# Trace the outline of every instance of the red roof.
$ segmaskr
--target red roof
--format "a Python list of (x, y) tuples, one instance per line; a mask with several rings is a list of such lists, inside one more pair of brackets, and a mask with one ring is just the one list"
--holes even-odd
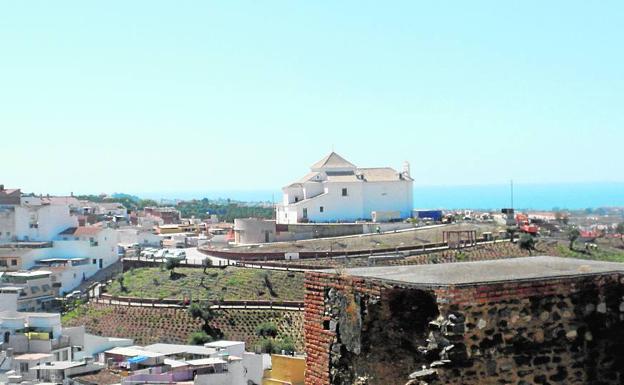
[(99, 233), (99, 232), (103, 230), (101, 227), (97, 226), (80, 226), (78, 227), (77, 227), (74, 233), (75, 236), (91, 235), (95, 235)]
[(104, 229), (98, 226), (81, 226), (77, 227), (70, 227), (59, 234), (63, 235), (84, 236), (89, 236), (97, 234)]

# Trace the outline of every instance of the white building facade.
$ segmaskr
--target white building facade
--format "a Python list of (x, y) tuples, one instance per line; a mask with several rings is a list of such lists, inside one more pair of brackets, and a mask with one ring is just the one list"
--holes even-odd
[(49, 241), (62, 231), (69, 227), (74, 227), (78, 225), (78, 218), (70, 214), (70, 209), (69, 205), (63, 204), (50, 204), (38, 197), (22, 197), (20, 204), (0, 205), (0, 244), (19, 241)]
[(333, 152), (311, 167), (311, 172), (299, 180), (283, 188), (283, 204), (276, 207), (277, 224), (288, 224), (312, 222), (321, 223), (344, 222), (353, 222), (359, 220), (371, 220), (374, 215), (396, 220), (410, 218), (413, 207), (413, 180), (410, 175), (409, 166), (406, 161), (403, 171), (399, 172), (389, 167), (375, 168), (359, 168)]

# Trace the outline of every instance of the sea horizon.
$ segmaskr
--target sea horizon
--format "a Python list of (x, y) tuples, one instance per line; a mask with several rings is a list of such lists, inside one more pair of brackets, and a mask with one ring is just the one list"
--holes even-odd
[[(578, 182), (574, 183), (514, 183), (513, 207), (526, 210), (546, 210), (563, 209), (573, 210), (604, 207), (624, 207), (624, 182)], [(512, 206), (510, 184), (493, 184), (485, 185), (414, 185), (414, 209), (472, 209), (493, 210)], [(246, 202), (280, 202), (282, 194), (280, 190), (262, 189), (252, 190), (232, 189), (208, 190), (201, 191), (165, 191), (130, 193), (144, 199), (165, 200), (188, 200), (208, 198), (212, 200), (223, 199)]]

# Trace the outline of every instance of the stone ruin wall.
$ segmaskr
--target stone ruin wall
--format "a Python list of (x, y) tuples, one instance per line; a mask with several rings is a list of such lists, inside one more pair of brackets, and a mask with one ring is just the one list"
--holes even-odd
[(305, 336), (307, 359), (306, 385), (375, 385), (408, 384), (412, 385), (577, 384), (612, 385), (624, 383), (624, 277), (618, 274), (561, 278), (544, 281), (513, 281), (479, 286), (418, 288), (326, 273), (308, 272), (306, 278)]

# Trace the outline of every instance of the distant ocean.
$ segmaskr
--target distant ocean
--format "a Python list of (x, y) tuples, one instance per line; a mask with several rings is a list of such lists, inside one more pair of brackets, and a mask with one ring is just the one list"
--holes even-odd
[[(624, 206), (624, 183), (569, 183), (547, 184), (514, 184), (514, 207), (520, 209), (550, 210), (554, 208), (565, 209), (578, 209), (604, 207)], [(414, 185), (414, 207), (421, 209), (458, 209), (462, 208), (479, 209), (497, 209), (510, 206), (511, 202), (510, 185), (439, 186), (424, 186)], [(208, 190), (201, 192), (163, 192), (141, 193), (134, 194), (143, 198), (172, 200), (177, 199), (185, 200), (207, 198), (212, 199), (227, 198), (238, 201), (253, 202), (279, 202), (281, 198), (281, 191), (263, 190)]]

